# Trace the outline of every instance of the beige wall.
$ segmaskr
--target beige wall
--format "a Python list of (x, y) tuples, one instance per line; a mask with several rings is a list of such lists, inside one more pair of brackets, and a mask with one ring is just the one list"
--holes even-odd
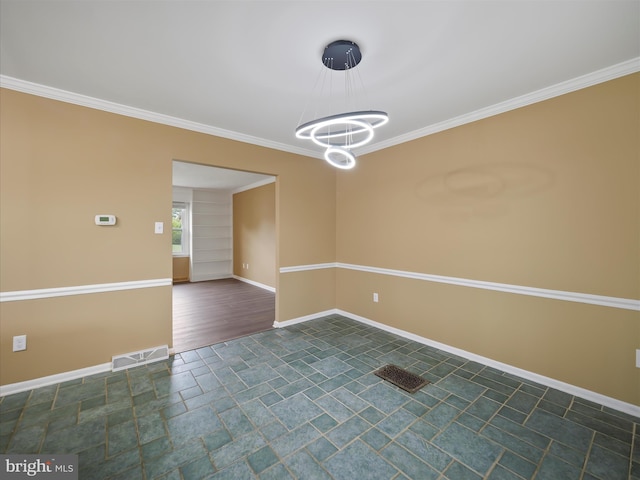
[[(317, 160), (4, 90), (1, 94), (0, 283), (3, 292), (171, 277), (170, 235), (153, 235), (154, 221), (170, 222), (171, 163), (173, 159), (278, 175), (276, 202), (276, 268), (335, 262), (589, 294), (638, 299), (640, 295), (640, 142), (640, 75), (632, 75), (361, 157), (355, 171), (337, 172)], [(640, 371), (634, 367), (635, 349), (640, 347), (640, 319), (637, 311), (540, 298), (341, 269), (323, 269), (276, 274), (276, 315), (278, 322), (337, 308), (440, 342), (624, 401), (640, 405)], [(108, 362), (112, 355), (171, 342), (170, 287), (157, 288), (0, 304), (0, 385)], [(117, 227), (95, 227), (92, 217), (97, 213), (113, 213), (120, 219)], [(30, 347), (26, 352), (11, 353), (11, 336), (27, 333)], [(380, 303), (371, 303), (372, 292), (380, 293)]]
[[(306, 316), (309, 310), (319, 313), (335, 308), (336, 302), (336, 271), (332, 268), (322, 269), (287, 273), (279, 276), (279, 290), (285, 290), (290, 293), (291, 297), (286, 305), (280, 305), (281, 318), (288, 319), (293, 319)], [(278, 300), (282, 296), (276, 296), (276, 305)], [(332, 303), (327, 302), (327, 299), (331, 299)]]
[[(0, 326), (2, 364), (0, 368), (0, 379), (3, 385), (94, 366), (109, 362), (113, 356), (171, 343), (171, 285), (162, 287), (104, 293), (68, 296), (28, 301), (4, 302), (0, 304), (2, 320)], [(27, 351), (11, 352), (11, 337), (27, 333)]]
[(233, 271), (234, 275), (275, 288), (276, 284), (276, 212), (275, 208), (276, 184), (272, 183), (266, 185), (241, 192), (233, 195)]
[[(337, 262), (468, 279), (632, 299), (640, 299), (640, 75), (632, 75), (361, 157), (355, 170), (337, 174)], [(635, 367), (635, 349), (640, 347), (640, 315), (635, 311), (510, 294), (340, 269), (337, 275), (337, 308), (455, 347), (628, 402), (640, 405), (640, 370)], [(372, 303), (372, 292), (379, 292), (380, 303)]]
[(174, 256), (172, 263), (172, 278), (173, 282), (188, 282), (190, 277), (190, 256)]
[[(172, 197), (172, 159), (276, 175), (279, 179), (279, 223), (278, 266), (335, 261), (335, 173), (326, 162), (2, 89), (0, 93), (0, 195), (0, 285), (3, 292), (157, 279), (172, 279), (170, 216)], [(71, 297), (0, 303), (0, 384), (4, 385), (109, 362), (113, 355), (171, 343), (171, 287), (160, 287)], [(306, 280), (303, 274), (294, 289), (285, 284), (278, 289), (276, 319), (287, 320), (280, 312), (293, 310), (307, 314), (315, 313), (318, 304), (302, 307), (291, 290), (317, 292), (316, 279)], [(115, 214), (119, 221), (115, 227), (99, 227), (94, 224), (95, 214)], [(27, 334), (28, 351), (12, 353), (12, 335)], [(333, 294), (319, 301), (323, 309), (332, 308), (336, 303)], [(164, 221), (166, 234), (154, 235), (155, 221)], [(324, 290), (334, 291), (334, 285), (324, 285)]]

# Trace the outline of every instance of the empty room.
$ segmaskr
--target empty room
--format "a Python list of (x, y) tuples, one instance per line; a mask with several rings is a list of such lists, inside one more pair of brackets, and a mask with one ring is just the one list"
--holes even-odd
[[(640, 480), (640, 3), (636, 1), (344, 1), (0, 1), (0, 476), (8, 479), (54, 475), (70, 479), (521, 479)], [(209, 339), (206, 313), (199, 325), (178, 322), (176, 311), (194, 315), (195, 301), (177, 297), (180, 287), (200, 288), (216, 280), (254, 287), (271, 295), (273, 318), (252, 333), (251, 299), (232, 306), (222, 294), (208, 298), (233, 338)], [(205, 184), (205, 169), (213, 167), (249, 176), (244, 186)], [(199, 171), (183, 183), (176, 181), (176, 164)], [(174, 284), (179, 259), (189, 267)]]

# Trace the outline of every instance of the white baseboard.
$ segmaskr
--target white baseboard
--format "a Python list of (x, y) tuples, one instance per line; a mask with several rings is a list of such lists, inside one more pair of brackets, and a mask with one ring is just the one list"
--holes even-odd
[(55, 384), (64, 382), (92, 375), (111, 371), (113, 363), (109, 362), (103, 364), (53, 375), (16, 383), (4, 385), (0, 386), (0, 396), (5, 396)]
[(640, 406), (621, 401), (592, 391), (522, 369), (454, 347), (399, 329), (369, 319), (340, 309), (335, 309), (281, 322), (275, 322), (274, 327), (280, 328), (316, 319), (333, 314), (338, 314), (351, 319), (380, 329), (417, 342), (467, 359), (534, 382), (593, 402), (640, 418)]
[(189, 282), (201, 282), (214, 280), (218, 280), (232, 278), (232, 274), (193, 274), (192, 272)]
[[(432, 340), (366, 318), (340, 309), (332, 309), (280, 322), (276, 321), (273, 326), (278, 329), (335, 314), (341, 315), (351, 319), (397, 335), (482, 364), (542, 385), (547, 386), (633, 416), (640, 417), (640, 406), (625, 402), (579, 387), (506, 364)], [(95, 374), (111, 371), (112, 365), (110, 361), (103, 364), (53, 375), (36, 379), (0, 386), (0, 397), (22, 392)]]
[(274, 328), (281, 328), (290, 326), (299, 323), (301, 323), (334, 314), (338, 314), (341, 312), (337, 309), (332, 309), (313, 314), (284, 321), (280, 322), (276, 321), (273, 323)]
[(232, 278), (236, 279), (245, 283), (251, 284), (252, 285), (269, 291), (273, 293), (277, 290), (273, 287), (257, 282), (235, 275), (233, 275)]

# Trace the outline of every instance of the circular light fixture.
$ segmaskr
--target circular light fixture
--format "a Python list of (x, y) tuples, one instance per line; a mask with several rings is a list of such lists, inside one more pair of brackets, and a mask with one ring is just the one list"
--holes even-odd
[[(329, 122), (320, 122), (311, 130), (310, 135), (311, 140), (318, 145), (324, 147), (343, 147), (354, 148), (367, 144), (373, 137), (373, 127), (367, 123), (349, 118), (343, 118), (339, 123)], [(361, 133), (366, 133), (367, 135), (359, 141), (353, 141), (353, 136)], [(331, 127), (335, 126), (346, 131), (340, 132), (332, 135)], [(326, 129), (326, 134), (320, 131)], [(355, 125), (355, 130), (351, 129)]]
[[(350, 150), (368, 144), (374, 137), (374, 129), (385, 124), (389, 121), (387, 113), (379, 110), (357, 110), (357, 111), (341, 113), (322, 117), (299, 125), (295, 131), (296, 138), (312, 140), (316, 144), (327, 149), (324, 156), (327, 161), (338, 168), (352, 168), (355, 164), (355, 157)], [(326, 46), (322, 56), (323, 65), (330, 70), (345, 71), (347, 85), (351, 82), (350, 70), (357, 66), (362, 59), (362, 54), (358, 45), (354, 42), (346, 40), (338, 40)], [(355, 90), (351, 86), (345, 89), (347, 96)]]
[(329, 147), (325, 152), (324, 157), (326, 161), (332, 165), (337, 168), (344, 169), (351, 169), (356, 165), (355, 156), (348, 150), (338, 147)]
[[(297, 138), (306, 139), (313, 139), (312, 131), (318, 126), (325, 127), (337, 127), (325, 133), (315, 133), (315, 138), (330, 138), (356, 134), (384, 125), (389, 121), (388, 116), (385, 112), (379, 111), (358, 111), (344, 113), (323, 117), (303, 124), (297, 127), (295, 132)], [(345, 126), (346, 123), (350, 123), (352, 121), (360, 121), (367, 124), (359, 130), (354, 130)]]

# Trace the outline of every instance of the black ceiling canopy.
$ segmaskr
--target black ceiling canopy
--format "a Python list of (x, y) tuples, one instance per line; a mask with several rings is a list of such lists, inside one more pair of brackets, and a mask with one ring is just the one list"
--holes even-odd
[(345, 70), (353, 68), (359, 64), (362, 58), (362, 55), (359, 46), (354, 42), (346, 40), (337, 40), (326, 46), (322, 56), (323, 64), (328, 68), (335, 70)]

